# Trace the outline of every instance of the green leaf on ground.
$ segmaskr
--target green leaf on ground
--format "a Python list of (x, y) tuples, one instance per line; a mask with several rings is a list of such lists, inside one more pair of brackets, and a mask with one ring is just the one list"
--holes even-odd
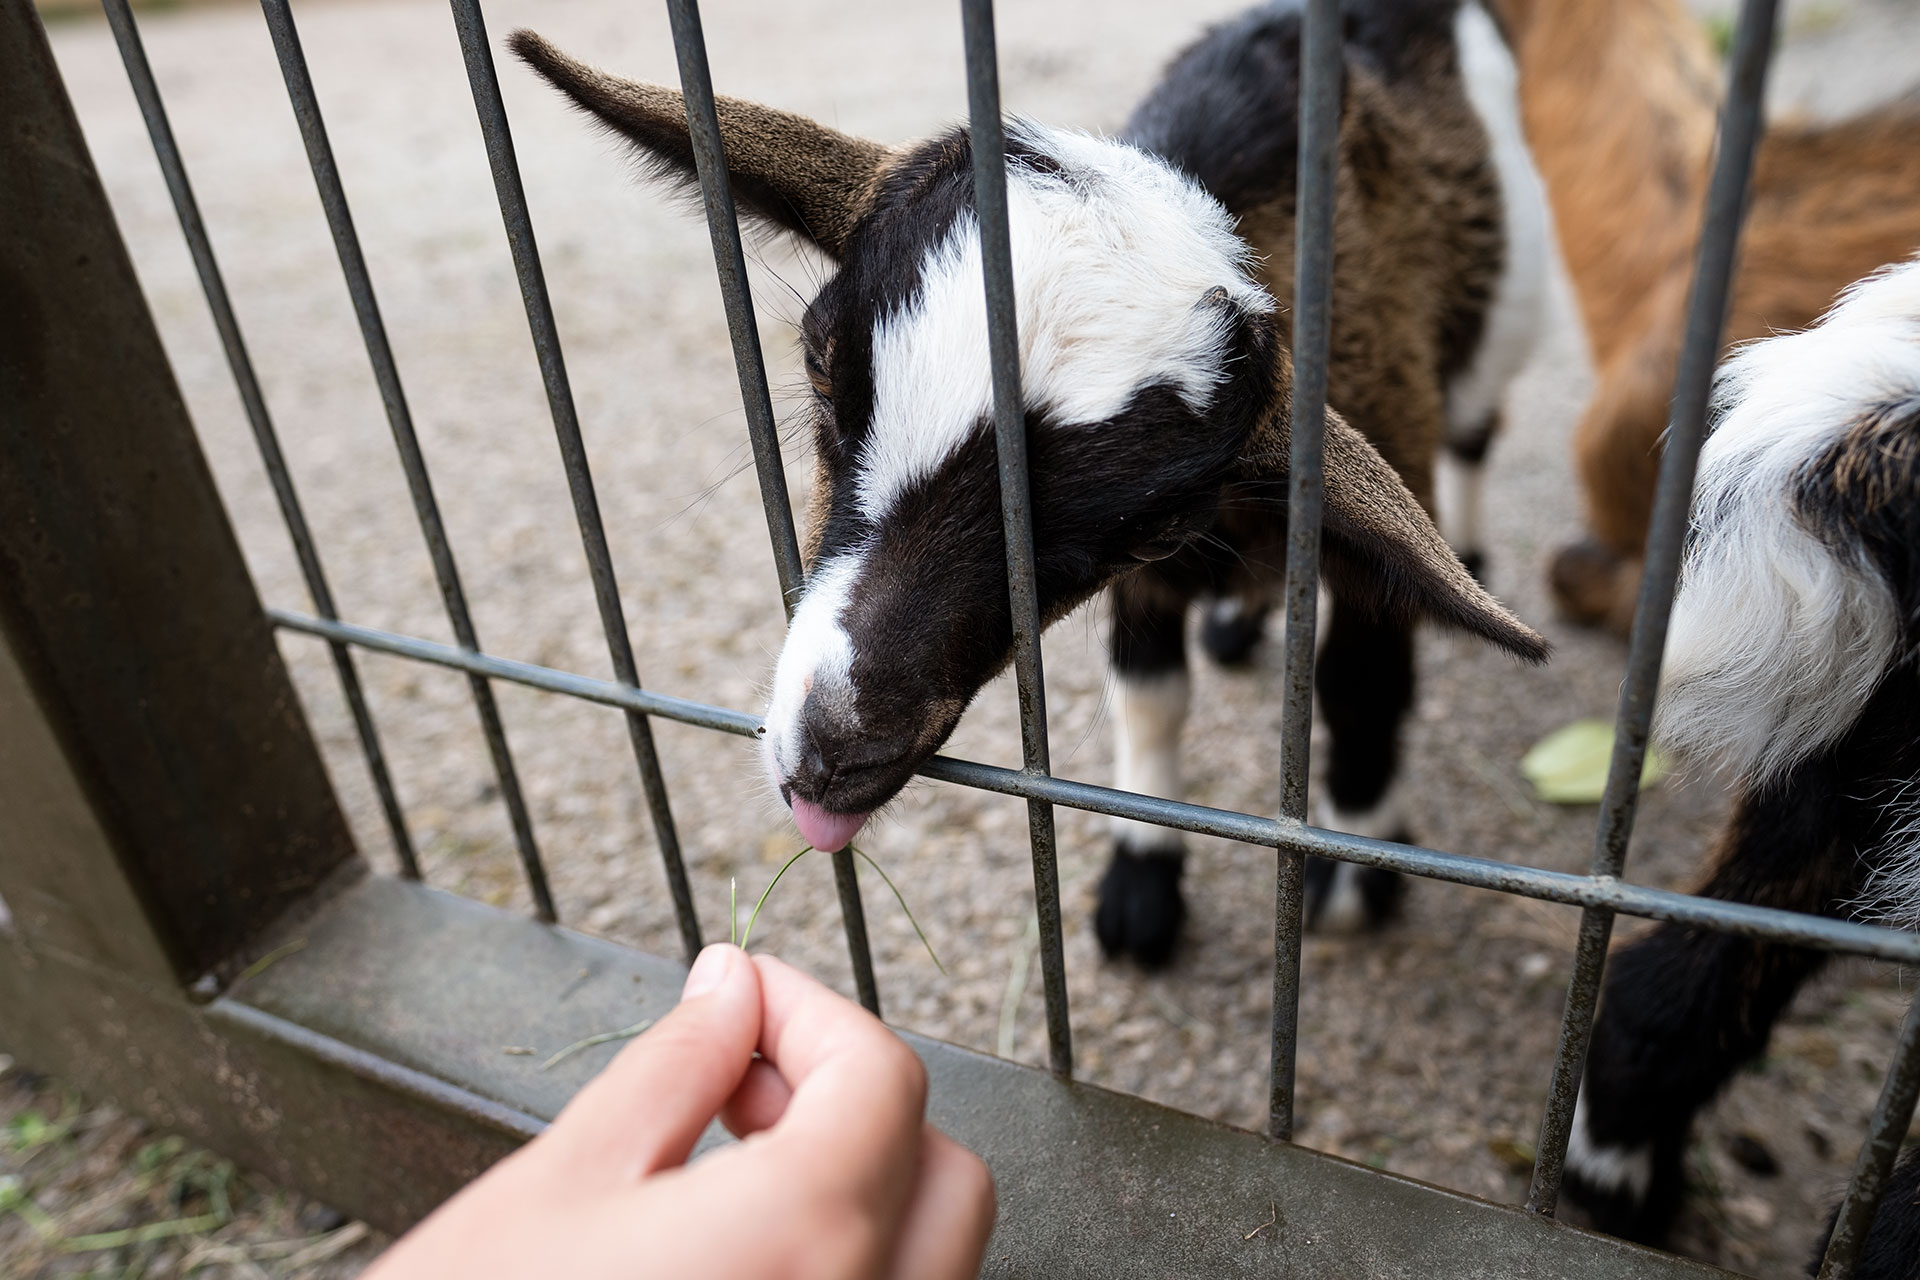
[[(1520, 772), (1532, 784), (1537, 798), (1550, 803), (1570, 805), (1598, 803), (1603, 797), (1614, 741), (1613, 723), (1597, 718), (1576, 720), (1552, 732), (1535, 744), (1520, 761)], [(1667, 772), (1666, 760), (1656, 749), (1648, 748), (1640, 781), (1641, 788), (1657, 785)]]

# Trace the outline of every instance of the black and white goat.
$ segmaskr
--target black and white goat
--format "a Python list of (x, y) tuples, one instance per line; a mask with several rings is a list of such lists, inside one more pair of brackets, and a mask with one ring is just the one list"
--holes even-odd
[[(1282, 573), (1290, 391), (1289, 320), (1273, 299), (1291, 296), (1300, 16), (1297, 4), (1274, 3), (1217, 28), (1181, 55), (1115, 140), (1016, 120), (1007, 130), (1009, 204), (1041, 607), (1049, 622), (1112, 585), (1112, 661), (1119, 680), (1119, 785), (1167, 797), (1178, 794), (1177, 743), (1188, 700), (1184, 632), (1188, 604), (1204, 596), (1252, 596)], [(982, 265), (967, 133), (889, 149), (752, 103), (721, 99), (719, 113), (733, 189), (750, 216), (808, 240), (836, 264), (802, 319), (817, 460), (808, 543), (809, 579), (779, 659), (765, 725), (768, 766), (803, 835), (818, 848), (841, 848), (944, 742), (975, 693), (1010, 659), (1011, 631), (993, 440)], [(1388, 836), (1398, 724), (1412, 698), (1412, 617), (1424, 614), (1540, 661), (1545, 644), (1481, 590), (1428, 517), (1435, 453), (1451, 441), (1466, 454), (1492, 430), (1502, 390), (1529, 348), (1545, 229), (1536, 183), (1519, 138), (1511, 60), (1478, 0), (1352, 0), (1347, 4), (1325, 517), (1331, 612), (1318, 686), (1331, 733), (1331, 822)], [(679, 93), (597, 73), (521, 31), (512, 48), (603, 125), (634, 144), (652, 172), (688, 184), (693, 162)], [(1096, 918), (1103, 946), (1153, 964), (1167, 959), (1182, 921), (1177, 836), (1122, 823)], [(1316, 879), (1324, 912), (1362, 895), (1322, 868)]]
[[(1717, 425), (1702, 451), (1690, 539), (1670, 631), (1658, 731), (1672, 747), (1723, 766), (1736, 781), (1735, 806), (1702, 893), (1741, 902), (1920, 927), (1920, 454), (1920, 259), (1858, 282), (1815, 328), (1742, 347), (1722, 368), (1716, 390)], [(1568, 1191), (1609, 1232), (1652, 1242), (1665, 1234), (1682, 1197), (1682, 1157), (1691, 1121), (1742, 1065), (1758, 1056), (1797, 988), (1822, 967), (1826, 953), (1666, 924), (1611, 958), (1568, 1155)], [(1911, 1156), (1875, 1227), (1877, 1250), (1920, 1239), (1919, 1169)], [(1887, 1256), (1879, 1276), (1909, 1276), (1920, 1255)]]

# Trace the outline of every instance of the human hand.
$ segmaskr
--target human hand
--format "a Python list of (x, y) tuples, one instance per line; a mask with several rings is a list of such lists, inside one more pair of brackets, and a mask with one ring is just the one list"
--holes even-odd
[[(780, 961), (716, 943), (698, 956), (678, 1007), (627, 1048), (571, 1102), (546, 1132), (455, 1196), (388, 1251), (368, 1274), (368, 1280), (557, 1276), (635, 1280), (886, 1277), (890, 1280), (945, 1280), (976, 1275), (994, 1215), (992, 1179), (980, 1159), (924, 1122), (925, 1069), (910, 1049), (873, 1016)], [(715, 1114), (742, 1140), (686, 1165), (688, 1153)]]

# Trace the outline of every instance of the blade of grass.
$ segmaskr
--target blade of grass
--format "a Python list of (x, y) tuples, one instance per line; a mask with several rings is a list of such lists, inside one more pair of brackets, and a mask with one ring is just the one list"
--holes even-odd
[(746, 929), (741, 935), (738, 945), (744, 950), (762, 908), (775, 887), (790, 868), (801, 858), (814, 849), (809, 845), (793, 855), (783, 863), (770, 883), (760, 896), (750, 914)]
[(68, 1238), (61, 1245), (62, 1251), (71, 1253), (105, 1251), (133, 1244), (148, 1243), (183, 1235), (196, 1234), (223, 1226), (225, 1221), (217, 1213), (193, 1217), (168, 1220), (120, 1230)]
[(543, 1062), (540, 1069), (545, 1072), (566, 1059), (592, 1047), (618, 1040), (626, 1039), (639, 1035), (652, 1025), (652, 1019), (645, 1019), (631, 1026), (586, 1037), (562, 1049)]
[(896, 899), (929, 955), (943, 976), (948, 976), (946, 971), (925, 933), (921, 928), (900, 891), (882, 867), (868, 855), (856, 847), (849, 846), (852, 852), (864, 861), (879, 874)]

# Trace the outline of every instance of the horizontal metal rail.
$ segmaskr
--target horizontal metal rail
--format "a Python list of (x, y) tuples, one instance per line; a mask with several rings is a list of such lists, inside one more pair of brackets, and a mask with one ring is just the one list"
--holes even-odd
[[(1392, 870), (1436, 880), (1572, 906), (1602, 908), (1631, 916), (1700, 926), (1723, 932), (1908, 964), (1920, 964), (1920, 934), (1630, 884), (1617, 878), (1556, 871), (1353, 836), (1283, 820), (1152, 797), (1076, 781), (936, 755), (919, 776), (991, 792), (1160, 825), (1172, 829)], [(763, 729), (756, 715), (343, 622), (333, 622), (281, 609), (268, 609), (269, 619), (278, 627), (477, 675), (755, 739)]]

